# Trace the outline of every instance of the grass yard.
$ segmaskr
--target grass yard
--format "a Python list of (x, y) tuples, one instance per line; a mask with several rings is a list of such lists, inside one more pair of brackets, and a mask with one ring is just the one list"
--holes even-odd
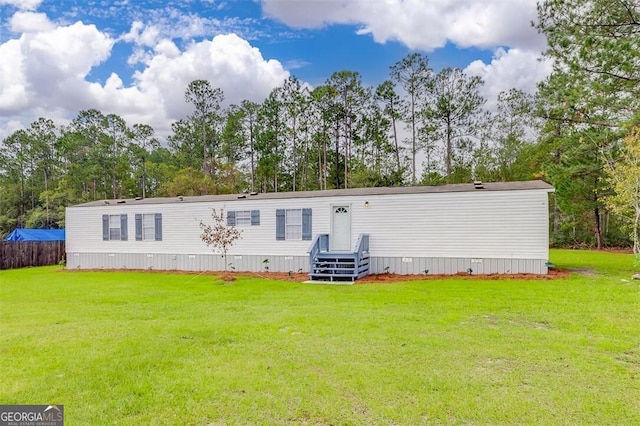
[(463, 278), (346, 286), (327, 286), (248, 278), (225, 283), (210, 276), (131, 272), (67, 272), (55, 267), (0, 271), (0, 404), (63, 404), (68, 425), (357, 424), (640, 424), (640, 282), (630, 280), (634, 257), (623, 254), (553, 250), (550, 259), (558, 267), (580, 271), (563, 280), (480, 280)]

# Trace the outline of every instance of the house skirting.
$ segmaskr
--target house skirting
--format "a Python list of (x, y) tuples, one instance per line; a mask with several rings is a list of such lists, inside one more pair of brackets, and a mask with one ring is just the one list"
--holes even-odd
[[(220, 271), (225, 269), (226, 262), (226, 270), (260, 272), (309, 272), (309, 256), (241, 255), (228, 255), (226, 260), (219, 255), (207, 254), (111, 253), (78, 253), (68, 252), (67, 257), (67, 269), (131, 269), (201, 271)], [(388, 272), (398, 274), (454, 274), (458, 273), (481, 274), (518, 274), (522, 273), (539, 274), (549, 273), (546, 259), (473, 258), (395, 257), (372, 257), (370, 261), (371, 274)]]
[(467, 258), (463, 257), (457, 258), (444, 257), (440, 258), (428, 257), (371, 257), (370, 265), (371, 273), (382, 273), (386, 272), (398, 274), (455, 274), (459, 273), (476, 274), (548, 274), (547, 259), (523, 259), (501, 258)]

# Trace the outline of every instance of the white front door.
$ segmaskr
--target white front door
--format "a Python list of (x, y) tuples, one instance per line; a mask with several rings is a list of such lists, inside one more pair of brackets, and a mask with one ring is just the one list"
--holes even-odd
[(351, 251), (351, 214), (350, 205), (332, 205), (332, 213), (331, 234), (329, 239), (330, 243), (330, 251)]

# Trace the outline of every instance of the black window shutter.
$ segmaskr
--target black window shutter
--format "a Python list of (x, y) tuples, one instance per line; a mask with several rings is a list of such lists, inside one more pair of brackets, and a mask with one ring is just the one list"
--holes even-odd
[(276, 209), (276, 240), (285, 240), (285, 210), (283, 209)]
[(252, 226), (256, 226), (260, 225), (260, 210), (251, 210), (251, 224)]
[(306, 209), (302, 209), (302, 240), (312, 240), (312, 209), (308, 208), (304, 208)]
[(127, 218), (127, 214), (122, 214), (120, 218), (121, 218), (121, 240), (125, 242), (128, 238), (128, 233), (127, 229), (128, 227)]
[(143, 238), (142, 237), (142, 215), (140, 214), (135, 214), (135, 240), (140, 242)]
[(236, 218), (235, 211), (227, 211), (227, 226), (235, 226), (236, 224)]
[(102, 226), (103, 240), (108, 242), (110, 234), (109, 229), (109, 216), (107, 215), (102, 215)]
[(162, 239), (162, 214), (158, 213), (156, 213), (154, 218), (155, 220), (155, 240), (157, 241), (161, 241)]

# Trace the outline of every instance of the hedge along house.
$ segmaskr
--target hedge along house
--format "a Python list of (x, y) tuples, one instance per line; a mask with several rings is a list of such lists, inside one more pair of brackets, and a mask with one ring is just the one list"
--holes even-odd
[[(542, 180), (524, 182), (460, 184), (428, 186), (344, 189), (320, 191), (112, 200), (97, 201), (70, 207), (66, 209), (67, 256), (68, 268), (89, 269), (138, 269), (212, 271), (227, 269), (238, 271), (309, 272), (312, 279), (353, 280), (369, 273), (427, 274), (547, 273), (549, 235), (548, 230), (548, 193), (554, 189)], [(200, 221), (211, 223), (211, 209), (225, 209), (227, 224), (241, 229), (241, 238), (235, 242), (224, 259), (201, 241)]]

